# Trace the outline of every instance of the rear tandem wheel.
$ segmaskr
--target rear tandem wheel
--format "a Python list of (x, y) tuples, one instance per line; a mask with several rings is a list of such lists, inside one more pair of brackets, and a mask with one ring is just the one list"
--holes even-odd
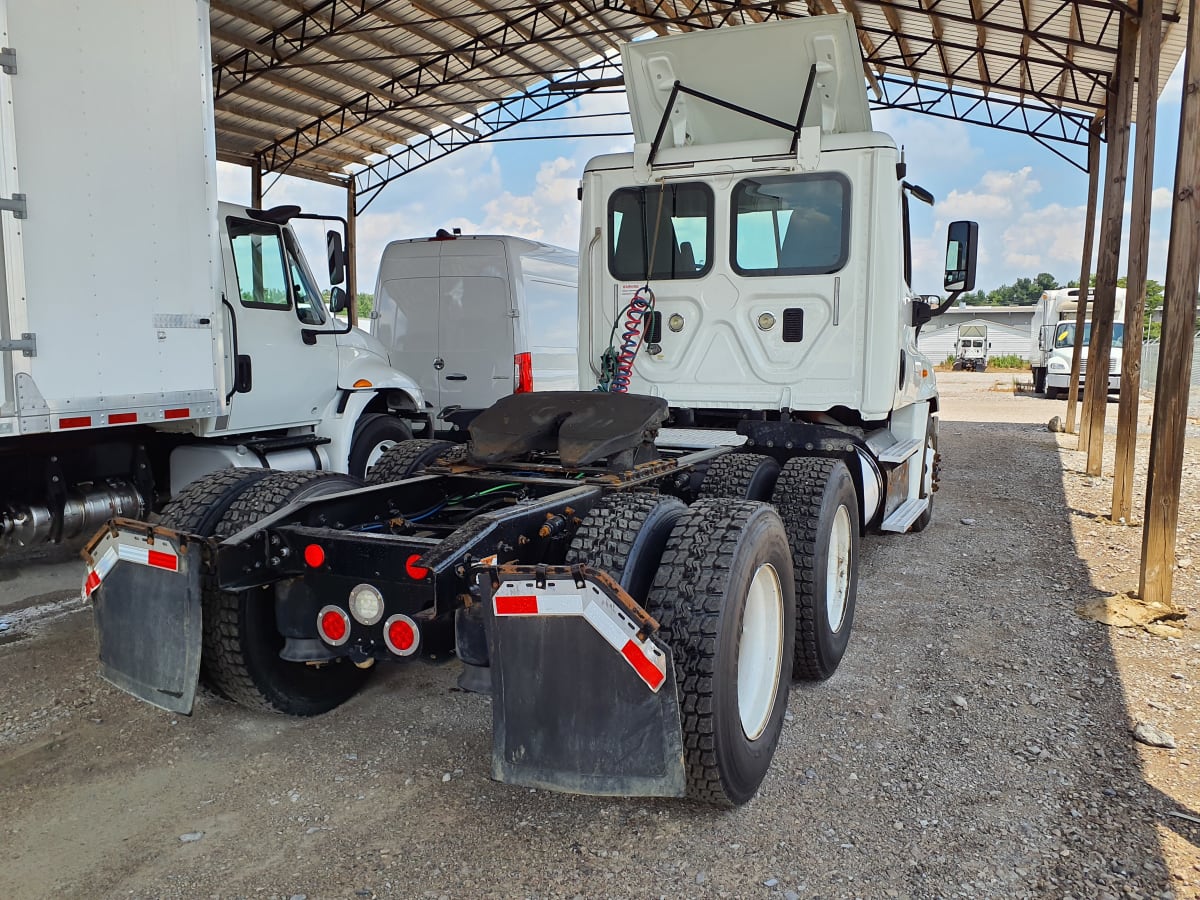
[(776, 512), (767, 503), (706, 499), (694, 503), (674, 525), (648, 598), (647, 611), (661, 623), (659, 635), (671, 648), (679, 697), (688, 797), (720, 805), (739, 805), (753, 798), (768, 770), (781, 731), (789, 691), (795, 633), (795, 604), (791, 558), (786, 534)]
[[(258, 588), (236, 593), (222, 592), (212, 583), (205, 585), (202, 663), (209, 683), (226, 698), (247, 707), (299, 716), (313, 716), (333, 709), (355, 695), (369, 674), (344, 658), (318, 666), (283, 660), (279, 654), (285, 642), (275, 623), (274, 587)], [(272, 472), (239, 495), (218, 521), (213, 535), (223, 538), (231, 536), (296, 501), (361, 487), (362, 481), (347, 475), (323, 472)]]
[(795, 457), (784, 464), (772, 498), (787, 530), (793, 556), (797, 610), (795, 650), (795, 676), (807, 680), (825, 680), (833, 674), (845, 653), (853, 622), (857, 586), (860, 533), (860, 513), (855, 485), (846, 464), (838, 459), (815, 457)]

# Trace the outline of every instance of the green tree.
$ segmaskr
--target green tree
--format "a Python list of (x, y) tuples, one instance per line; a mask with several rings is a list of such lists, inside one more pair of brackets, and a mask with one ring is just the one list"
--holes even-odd
[(373, 294), (365, 292), (358, 292), (356, 301), (358, 318), (360, 322), (364, 322), (368, 321), (373, 307), (374, 299)]

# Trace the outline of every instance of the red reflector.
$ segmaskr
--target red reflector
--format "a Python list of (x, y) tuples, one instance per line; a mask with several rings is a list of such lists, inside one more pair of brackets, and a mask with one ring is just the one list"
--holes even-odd
[(537, 597), (533, 595), (520, 595), (516, 596), (495, 596), (495, 611), (497, 615), (536, 615), (538, 611)]
[(347, 635), (348, 627), (344, 614), (334, 610), (328, 610), (322, 614), (320, 621), (320, 629), (326, 639), (332, 643), (337, 643), (343, 640)]
[(388, 638), (390, 642), (397, 651), (402, 653), (412, 648), (415, 642), (415, 633), (411, 625), (402, 619), (397, 619), (388, 626)]
[(150, 566), (167, 569), (173, 571), (177, 571), (178, 565), (177, 557), (172, 554), (165, 553), (158, 551), (148, 550), (148, 563)]
[(533, 391), (533, 378), (531, 354), (527, 352), (514, 355), (514, 394), (524, 393)]
[(306, 546), (304, 553), (305, 562), (311, 567), (315, 568), (321, 566), (325, 560), (325, 553), (322, 547), (316, 544), (311, 544)]
[(664, 679), (664, 675), (652, 664), (641, 649), (634, 641), (630, 640), (624, 646), (621, 652), (632, 665), (639, 675), (655, 691)]
[(132, 412), (127, 413), (109, 414), (108, 421), (110, 425), (125, 424), (136, 422), (137, 418), (137, 414)]
[(406, 560), (405, 567), (406, 573), (412, 578), (416, 580), (422, 580), (427, 577), (429, 573), (429, 569), (417, 564), (420, 558), (420, 554), (413, 554)]
[(79, 417), (73, 417), (61, 418), (59, 423), (60, 427), (64, 429), (68, 428), (87, 427), (91, 427), (92, 421), (90, 416), (81, 416)]
[(179, 419), (188, 418), (190, 415), (190, 408), (177, 408), (175, 409), (169, 409), (164, 411), (164, 418), (169, 420), (172, 419)]

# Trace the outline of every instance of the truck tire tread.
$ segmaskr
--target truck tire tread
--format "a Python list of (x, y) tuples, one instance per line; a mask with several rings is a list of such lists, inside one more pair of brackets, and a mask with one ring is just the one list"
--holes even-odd
[[(221, 592), (213, 583), (204, 591), (204, 619), (202, 660), (206, 660), (209, 683), (224, 697), (245, 707), (275, 713), (288, 713), (296, 715), (315, 715), (335, 706), (354, 693), (365, 678), (366, 672), (345, 662), (329, 664), (329, 671), (320, 673), (330, 678), (334, 702), (315, 702), (286, 697), (271, 685), (256, 679), (247, 662), (243, 609), (248, 601), (245, 593)], [(316, 482), (338, 480), (350, 488), (357, 479), (335, 473), (307, 471), (303, 472), (274, 472), (238, 497), (221, 518), (215, 530), (215, 537), (226, 538), (278, 511), (292, 501), (302, 489)]]
[(671, 496), (646, 493), (610, 494), (588, 512), (572, 539), (566, 558), (568, 564), (584, 564), (604, 571), (615, 579), (639, 604), (644, 602), (662, 553), (674, 525), (688, 508), (682, 501)]
[(163, 508), (159, 517), (159, 524), (164, 527), (205, 537), (210, 537), (220, 518), (241, 493), (270, 474), (272, 470), (257, 468), (230, 468), (216, 471), (190, 483), (175, 495)]
[[(750, 501), (704, 499), (693, 504), (672, 531), (648, 599), (647, 610), (661, 624), (658, 634), (671, 648), (678, 691), (688, 797), (719, 806), (733, 806), (751, 799), (766, 771), (765, 765), (748, 793), (732, 793), (722, 774), (722, 763), (717, 750), (717, 681), (728, 674), (718, 671), (717, 653), (723, 628), (733, 627), (723, 620), (731, 612), (727, 594), (734, 572), (734, 561), (745, 556), (746, 534), (761, 527), (756, 520), (769, 516), (778, 530), (778, 519), (769, 505)], [(790, 682), (792, 627), (785, 628), (779, 685), (783, 706), (776, 709), (778, 719), (763, 734), (768, 766), (777, 741)], [(790, 571), (778, 572), (784, 593), (785, 626), (791, 625)], [(786, 536), (780, 528), (782, 562), (787, 564)]]
[[(461, 445), (448, 441), (419, 438), (407, 440), (388, 449), (366, 475), (368, 484), (385, 484), (401, 480), (417, 474), (443, 456), (450, 455), (453, 461), (460, 461), (465, 453)], [(450, 451), (459, 451), (457, 460)]]
[[(795, 457), (784, 465), (775, 488), (775, 504), (784, 523), (792, 550), (797, 610), (794, 676), (802, 680), (821, 680), (831, 677), (841, 658), (831, 661), (821, 647), (821, 630), (825, 622), (824, 597), (818, 597), (817, 585), (818, 577), (816, 562), (822, 504), (826, 489), (840, 460), (820, 457)], [(851, 589), (843, 625), (847, 630), (852, 626), (856, 580), (852, 574)], [(853, 538), (857, 538), (857, 516), (852, 524), (855, 530)], [(856, 558), (851, 564), (856, 571)]]
[(768, 456), (750, 453), (733, 452), (714, 458), (706, 471), (699, 492), (699, 498), (708, 498), (769, 501), (780, 470), (779, 462)]

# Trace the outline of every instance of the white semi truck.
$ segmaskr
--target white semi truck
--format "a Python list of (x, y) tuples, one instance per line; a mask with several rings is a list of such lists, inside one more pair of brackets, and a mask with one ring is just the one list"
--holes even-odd
[(583, 173), (579, 317), (579, 380), (594, 390), (515, 394), (501, 399), (470, 422), (467, 446), (427, 440), (407, 441), (387, 451), (362, 488), (345, 476), (222, 472), (187, 489), (165, 510), (160, 525), (114, 520), (90, 542), (85, 592), (94, 602), (103, 675), (137, 696), (173, 711), (191, 712), (200, 671), (226, 697), (259, 709), (303, 715), (324, 712), (353, 696), (373, 663), (453, 650), (464, 664), (463, 684), (492, 692), (492, 775), (507, 783), (596, 794), (686, 796), (717, 804), (746, 803), (765, 777), (779, 737), (792, 679), (832, 677), (848, 647), (855, 613), (860, 540), (865, 533), (919, 531), (929, 525), (938, 476), (937, 393), (933, 364), (915, 348), (918, 329), (973, 285), (978, 227), (966, 221), (949, 225), (944, 303), (935, 309), (911, 291), (908, 198), (933, 199), (907, 180), (893, 139), (871, 130), (856, 29), (850, 16), (831, 15), (633, 42), (622, 51), (636, 141), (634, 152), (593, 159)]
[[(1069, 385), (1078, 309), (1078, 288), (1049, 290), (1043, 293), (1036, 306), (1031, 328), (1032, 371), (1035, 391), (1052, 400), (1067, 392)], [(1110, 354), (1107, 392), (1119, 393), (1122, 350), (1125, 288), (1117, 287), (1112, 344)], [(1094, 292), (1094, 287), (1089, 292), (1081, 351), (1080, 390), (1086, 378), (1088, 349), (1091, 329), (1090, 314)]]
[(989, 346), (987, 325), (983, 323), (959, 324), (955, 345), (953, 371), (973, 371), (986, 372)]
[[(347, 299), (336, 286), (330, 311), (288, 224), (300, 209), (252, 210), (217, 202), (208, 3), (187, 0), (81, 4), (57, 0), (0, 0), (0, 45), (9, 48), (0, 82), (0, 233), (3, 263), (0, 294), (0, 548), (27, 546), (89, 533), (113, 515), (145, 516), (190, 480), (228, 465), (363, 472), (382, 450), (428, 424), (421, 394), (414, 381), (392, 368), (381, 344), (333, 317)], [(341, 233), (331, 231), (331, 281), (340, 282), (344, 265)]]

